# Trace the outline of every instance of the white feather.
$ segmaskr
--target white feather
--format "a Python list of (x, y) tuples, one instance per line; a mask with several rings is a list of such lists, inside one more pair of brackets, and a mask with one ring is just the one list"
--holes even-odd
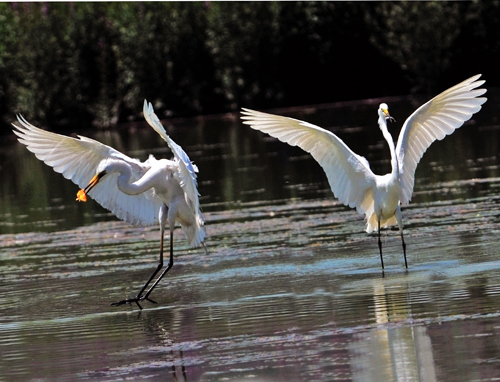
[[(37, 128), (25, 120), (22, 116), (18, 116), (19, 125), (13, 125), (21, 143), (27, 146), (28, 150), (34, 153), (36, 157), (44, 162), (66, 178), (72, 181), (81, 188), (85, 187), (96, 173), (96, 169), (102, 161), (108, 158), (118, 159), (127, 163), (132, 167), (135, 181), (144, 175), (150, 167), (135, 159), (129, 157), (110, 147), (92, 139), (80, 136), (76, 139), (71, 137), (64, 136)], [(134, 196), (127, 195), (120, 191), (116, 184), (117, 173), (104, 178), (95, 188), (90, 191), (89, 195), (101, 205), (112, 212), (119, 218), (132, 224), (146, 226), (158, 223), (158, 212), (162, 202), (151, 190), (140, 195)], [(142, 207), (138, 210), (133, 207), (137, 204)]]
[[(319, 127), (300, 120), (264, 113), (247, 109), (242, 110), (242, 122), (254, 129), (259, 130), (293, 146), (298, 146), (310, 153), (323, 168), (326, 174), (333, 193), (343, 204), (353, 207), (366, 218), (366, 231), (369, 233), (382, 227), (398, 224), (401, 234), (406, 263), (406, 247), (402, 233), (403, 227), (400, 206), (409, 203), (413, 190), (415, 169), (420, 159), (429, 146), (436, 140), (442, 139), (457, 129), (475, 113), (479, 111), (486, 98), (480, 98), (487, 90), (477, 88), (485, 82), (478, 80), (479, 74), (445, 91), (420, 107), (407, 119), (401, 131), (396, 148), (388, 130), (386, 120), (391, 118), (388, 111), (388, 106), (383, 102), (379, 107), (379, 126), (389, 146), (391, 153), (392, 173), (381, 176), (374, 175), (370, 168), (366, 159), (356, 154), (346, 146), (342, 140), (332, 133)], [(380, 255), (382, 261), (382, 248), (379, 240)]]

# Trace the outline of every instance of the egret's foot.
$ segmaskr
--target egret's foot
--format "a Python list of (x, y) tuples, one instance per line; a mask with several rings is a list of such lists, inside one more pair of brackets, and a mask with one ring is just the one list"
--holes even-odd
[(138, 307), (142, 310), (143, 309), (139, 302), (142, 301), (146, 300), (152, 303), (157, 304), (157, 302), (146, 297), (144, 297), (140, 296), (142, 297), (137, 297), (119, 301), (119, 302), (109, 304), (112, 306), (119, 306), (129, 304), (136, 303)]

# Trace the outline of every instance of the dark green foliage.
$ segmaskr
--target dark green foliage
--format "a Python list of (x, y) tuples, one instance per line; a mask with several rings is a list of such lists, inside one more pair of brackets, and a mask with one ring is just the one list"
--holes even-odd
[(143, 99), (151, 100), (160, 117), (182, 116), (233, 111), (243, 106), (261, 108), (297, 105), (403, 94), (413, 91), (434, 92), (476, 73), (490, 75), (487, 79), (494, 84), (500, 50), (498, 26), (500, 6), (498, 1), (474, 2), (203, 2), (49, 3), (0, 3), (0, 122), (6, 126), (15, 119), (15, 113), (21, 113), (31, 120), (54, 127), (69, 125), (73, 127), (106, 126), (140, 117)]

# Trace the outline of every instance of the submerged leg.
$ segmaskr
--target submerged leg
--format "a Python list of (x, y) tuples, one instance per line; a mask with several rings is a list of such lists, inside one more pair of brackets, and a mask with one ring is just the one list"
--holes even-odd
[(381, 230), (380, 225), (380, 218), (378, 221), (378, 243), (380, 254), (381, 265), (383, 270), (384, 270), (384, 265), (382, 251), (381, 233), (380, 230)]
[(408, 268), (406, 254), (406, 245), (404, 240), (403, 229), (402, 219), (402, 215), (401, 210), (399, 205), (396, 210), (396, 219), (399, 227), (402, 243), (403, 251), (404, 255), (405, 267)]
[(128, 299), (117, 302), (110, 305), (114, 306), (118, 306), (135, 302), (142, 311), (142, 307), (139, 303), (139, 301), (146, 300), (156, 304), (156, 302), (148, 298), (147, 297), (152, 289), (152, 287), (144, 297), (142, 295), (148, 286), (157, 274), (163, 267), (163, 257), (164, 235), (165, 227), (167, 218), (168, 208), (164, 203), (161, 208), (159, 213), (160, 227), (160, 250), (159, 259), (157, 267), (142, 288), (135, 298)]

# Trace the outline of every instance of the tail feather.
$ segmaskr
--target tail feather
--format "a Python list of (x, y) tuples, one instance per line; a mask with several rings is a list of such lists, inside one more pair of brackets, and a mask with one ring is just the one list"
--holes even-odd
[[(361, 214), (365, 214), (366, 224), (365, 230), (368, 234), (378, 230), (378, 220), (377, 216), (375, 212), (374, 203), (374, 199), (371, 191), (367, 193), (363, 202), (358, 210)], [(381, 219), (380, 224), (380, 228), (385, 228), (397, 224), (397, 220), (395, 214), (393, 216), (387, 219)]]
[[(366, 232), (369, 233), (373, 232), (378, 230), (378, 221), (377, 217), (375, 213), (374, 213), (369, 217), (367, 217), (366, 228)], [(397, 220), (395, 216), (392, 217), (388, 219), (381, 219), (380, 223), (380, 227), (383, 228), (389, 227), (397, 224)]]
[(188, 241), (190, 246), (193, 247), (200, 245), (204, 241), (206, 234), (204, 226), (204, 222), (201, 216), (197, 215), (194, 224), (186, 225), (181, 225), (183, 231)]

